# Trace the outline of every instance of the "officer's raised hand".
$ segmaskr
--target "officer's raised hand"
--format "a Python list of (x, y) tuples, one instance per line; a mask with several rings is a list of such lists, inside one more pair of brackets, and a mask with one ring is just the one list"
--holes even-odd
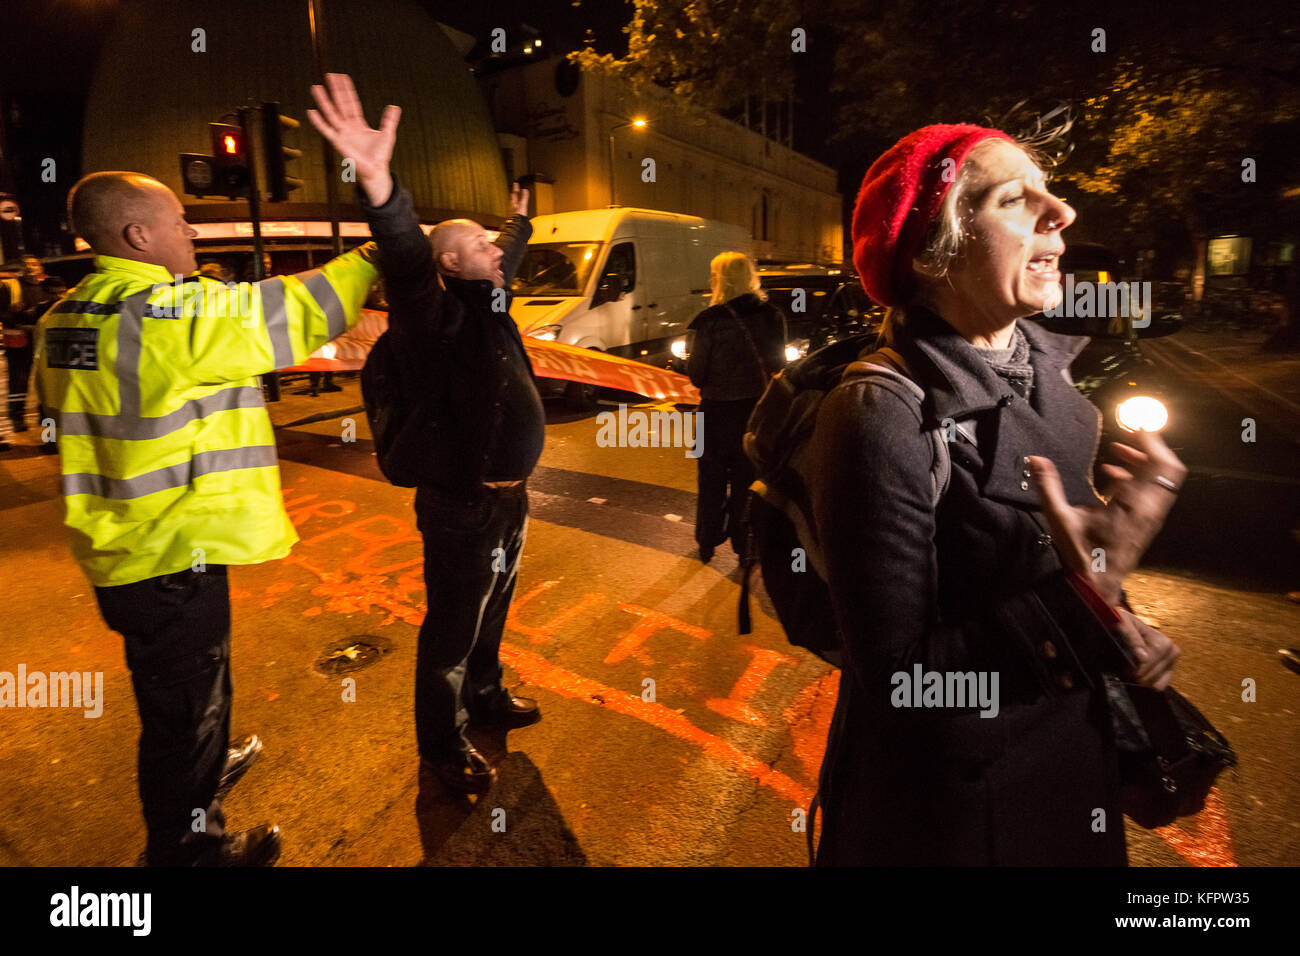
[(307, 111), (308, 117), (316, 128), (344, 158), (352, 160), (360, 183), (373, 207), (385, 204), (393, 190), (389, 165), (395, 142), (395, 135), (401, 113), (400, 108), (394, 105), (386, 105), (379, 130), (367, 126), (353, 82), (347, 74), (326, 74), (327, 88), (314, 84), (312, 93), (320, 109)]

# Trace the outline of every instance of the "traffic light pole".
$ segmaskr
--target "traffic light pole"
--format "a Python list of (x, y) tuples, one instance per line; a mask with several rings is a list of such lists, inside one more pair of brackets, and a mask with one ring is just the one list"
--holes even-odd
[[(331, 226), (332, 254), (336, 257), (343, 253), (342, 242), (339, 223), (335, 159), (329, 141), (322, 137), (327, 208)], [(321, 18), (317, 0), (308, 0), (308, 15), (314, 70), (317, 76), (324, 76), (323, 67), (324, 25)]]
[[(242, 133), (249, 178), (248, 191), (249, 211), (253, 236), (253, 280), (258, 282), (265, 278), (263, 266), (263, 249), (261, 229), (261, 208), (260, 185), (257, 172), (256, 152), (250, 130), (250, 117), (254, 110), (254, 107), (241, 107), (238, 112)], [(266, 392), (267, 401), (275, 402), (280, 400), (280, 386), (278, 372), (273, 371), (261, 376)]]
[(243, 133), (243, 140), (249, 177), (248, 194), (250, 219), (252, 227), (254, 250), (253, 277), (256, 282), (265, 278), (262, 262), (263, 250), (261, 228), (261, 204), (255, 150), (250, 129), (250, 116), (253, 111), (252, 107), (241, 107), (238, 112), (240, 123)]

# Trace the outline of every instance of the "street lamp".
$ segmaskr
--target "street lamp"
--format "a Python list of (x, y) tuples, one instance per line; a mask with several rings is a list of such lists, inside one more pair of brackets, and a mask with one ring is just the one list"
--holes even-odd
[(632, 127), (642, 129), (647, 126), (647, 121), (643, 118), (637, 118), (614, 126), (609, 133), (608, 142), (608, 150), (610, 197), (610, 207), (616, 205), (615, 198), (615, 188), (613, 154), (614, 133), (623, 128)]

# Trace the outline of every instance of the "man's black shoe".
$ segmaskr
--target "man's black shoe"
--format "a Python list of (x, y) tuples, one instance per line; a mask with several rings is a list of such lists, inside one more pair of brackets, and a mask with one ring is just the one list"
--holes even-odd
[(465, 749), (434, 757), (424, 758), (439, 780), (447, 787), (457, 792), (482, 794), (488, 791), (497, 778), (496, 770), (476, 748), (469, 746)]
[(475, 699), (467, 707), (471, 722), (479, 726), (515, 729), (537, 723), (541, 718), (539, 706), (534, 699), (514, 696), (503, 690), (500, 692)]
[(268, 825), (232, 834), (227, 834), (219, 844), (207, 850), (196, 859), (193, 865), (200, 867), (261, 867), (273, 865), (280, 856), (282, 844), (281, 830), (275, 825)]
[(260, 738), (255, 734), (244, 738), (240, 745), (229, 748), (217, 793), (218, 798), (225, 796), (242, 777), (256, 760), (264, 747)]

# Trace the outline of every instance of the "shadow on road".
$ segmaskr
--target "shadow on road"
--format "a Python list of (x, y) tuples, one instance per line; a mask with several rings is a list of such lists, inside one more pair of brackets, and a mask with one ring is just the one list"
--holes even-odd
[(586, 866), (588, 861), (541, 776), (539, 768), (522, 752), (504, 753), (504, 735), (496, 735), (500, 741), (482, 741), (476, 733), (475, 742), (498, 770), (498, 780), (490, 792), (475, 798), (449, 792), (425, 765), (421, 767), (415, 810), (424, 855), (421, 866)]

